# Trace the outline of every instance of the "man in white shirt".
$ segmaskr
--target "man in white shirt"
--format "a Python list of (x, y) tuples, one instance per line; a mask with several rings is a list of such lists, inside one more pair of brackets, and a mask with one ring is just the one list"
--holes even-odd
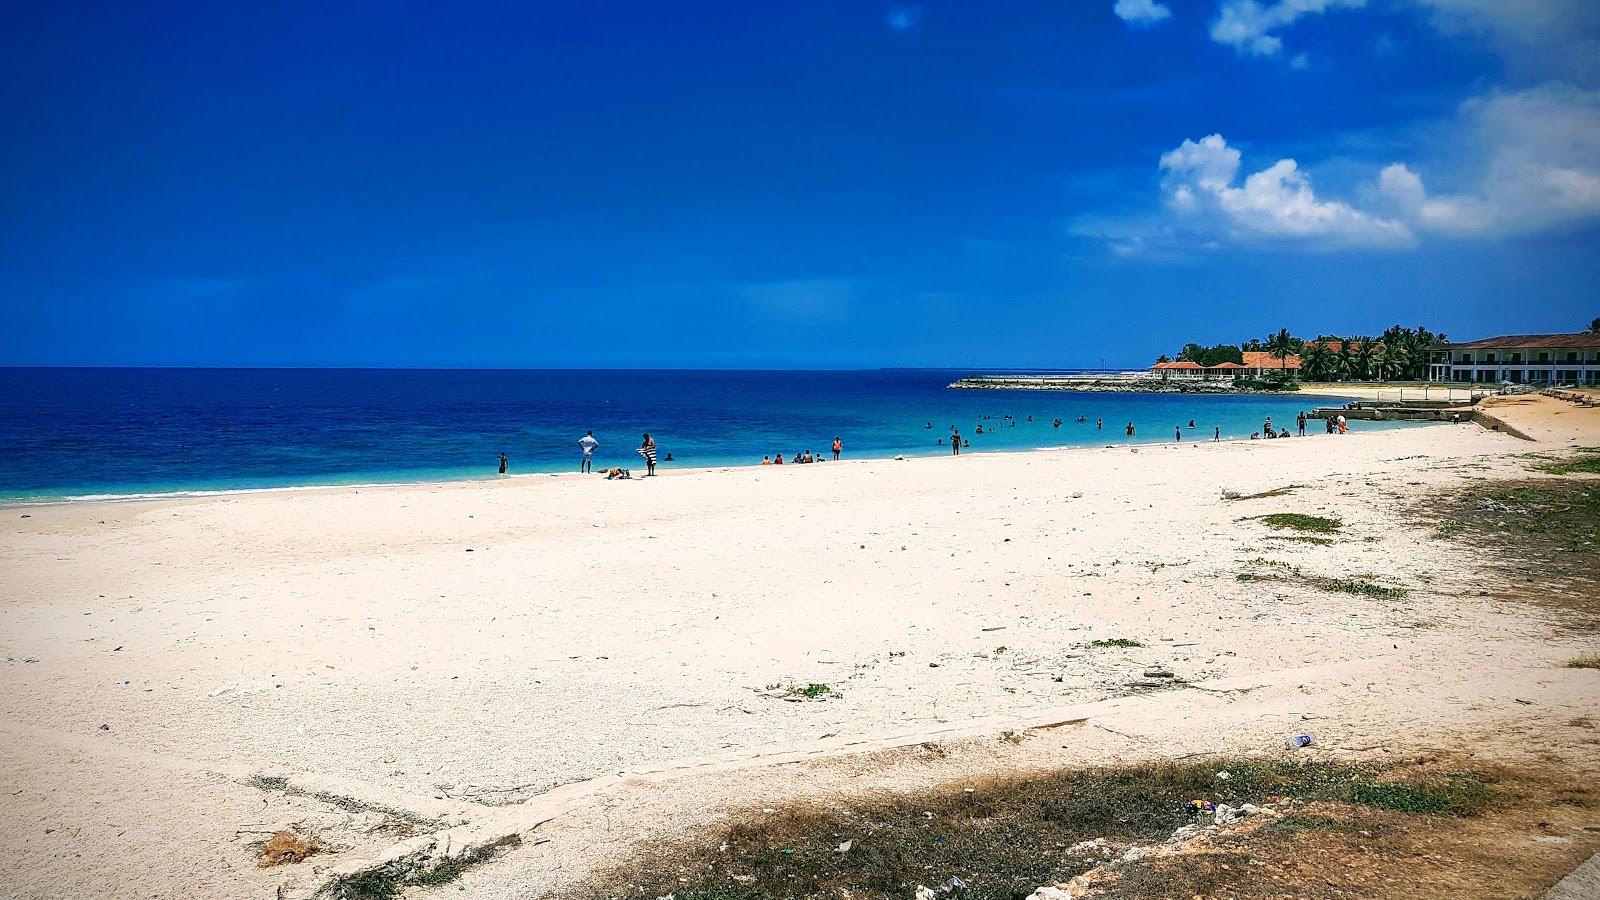
[(582, 452), (581, 473), (592, 473), (592, 459), (594, 451), (598, 448), (599, 444), (591, 430), (577, 442)]

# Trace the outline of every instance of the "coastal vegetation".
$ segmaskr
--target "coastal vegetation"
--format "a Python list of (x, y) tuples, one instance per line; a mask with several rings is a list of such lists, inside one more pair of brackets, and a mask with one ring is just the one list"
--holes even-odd
[[(1245, 353), (1267, 353), (1285, 368), (1291, 356), (1300, 358), (1300, 378), (1312, 381), (1363, 380), (1420, 380), (1427, 377), (1430, 350), (1446, 342), (1447, 336), (1423, 326), (1410, 327), (1394, 325), (1377, 336), (1320, 334), (1313, 338), (1296, 337), (1284, 328), (1261, 339), (1254, 338), (1235, 344), (1204, 345), (1191, 341), (1179, 351), (1175, 361), (1189, 361), (1208, 367), (1225, 363), (1244, 364)], [(1157, 362), (1173, 361), (1163, 354)]]
[[(1593, 789), (1564, 771), (1527, 765), (1511, 768), (1441, 756), (1387, 764), (1219, 756), (1184, 762), (1162, 762), (969, 779), (910, 793), (878, 793), (859, 800), (823, 798), (779, 808), (751, 808), (710, 829), (645, 843), (590, 884), (561, 895), (569, 900), (672, 896), (680, 900), (756, 900), (760, 898), (904, 898), (923, 895), (1022, 900), (1039, 887), (1088, 873), (1098, 897), (1284, 896), (1286, 883), (1336, 886), (1346, 895), (1414, 895), (1438, 891), (1440, 871), (1482, 870), (1503, 852), (1521, 852), (1527, 839), (1517, 820), (1581, 818), (1593, 804)], [(1211, 805), (1256, 804), (1245, 825), (1208, 829)], [(1499, 882), (1506, 892), (1537, 894), (1545, 885), (1540, 874), (1507, 872)], [(1436, 865), (1419, 868), (1414, 861), (1425, 853)], [(1192, 849), (1183, 843), (1194, 832), (1203, 836)], [(1484, 874), (1461, 871), (1464, 885)]]

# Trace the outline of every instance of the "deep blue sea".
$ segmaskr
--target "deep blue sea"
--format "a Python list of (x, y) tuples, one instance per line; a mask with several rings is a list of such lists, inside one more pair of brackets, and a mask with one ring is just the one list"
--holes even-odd
[(758, 464), (763, 455), (826, 451), (837, 434), (848, 458), (948, 453), (934, 442), (955, 425), (970, 442), (973, 452), (1126, 442), (1123, 425), (1134, 421), (1139, 441), (1171, 441), (1177, 424), (1195, 420), (1185, 439), (1209, 439), (1217, 425), (1225, 437), (1248, 437), (1267, 416), (1292, 429), (1295, 412), (1318, 404), (1312, 396), (1218, 396), (949, 390), (947, 385), (968, 372), (937, 370), (817, 371), (134, 369), (0, 369), (0, 502), (313, 485), (495, 478), (498, 452), (508, 454), (512, 474), (577, 471), (577, 440), (591, 427), (601, 444), (595, 464), (643, 468), (635, 449), (646, 431), (655, 437), (666, 468)]

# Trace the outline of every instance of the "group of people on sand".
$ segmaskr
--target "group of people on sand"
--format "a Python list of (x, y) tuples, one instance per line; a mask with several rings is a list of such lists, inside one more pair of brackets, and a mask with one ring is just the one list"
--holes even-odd
[[(576, 442), (581, 453), (580, 473), (588, 474), (593, 472), (593, 459), (595, 452), (600, 446), (591, 429)], [(656, 443), (649, 433), (643, 433), (641, 445), (635, 450), (643, 459), (647, 468), (646, 477), (654, 476), (658, 459)], [(620, 467), (611, 467), (604, 470), (608, 480), (625, 479), (631, 478), (631, 470)], [(503, 451), (498, 454), (498, 474), (508, 475), (509, 463), (507, 456)], [(674, 461), (673, 455), (669, 452), (665, 457), (665, 461)]]
[[(797, 453), (789, 460), (789, 464), (806, 464), (827, 461), (822, 453), (813, 454), (812, 450), (808, 449)], [(785, 465), (785, 458), (781, 452), (772, 456), (764, 456), (760, 465)], [(832, 460), (836, 461), (840, 459), (843, 447), (841, 437), (837, 436), (832, 441), (831, 448)]]

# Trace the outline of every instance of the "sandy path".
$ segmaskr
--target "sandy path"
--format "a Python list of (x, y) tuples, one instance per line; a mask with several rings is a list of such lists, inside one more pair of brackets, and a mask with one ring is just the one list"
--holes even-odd
[[(137, 883), (141, 896), (253, 896), (283, 874), (253, 870), (241, 819), (247, 773), (282, 773), (441, 819), (479, 819), (557, 785), (654, 763), (936, 730), (972, 719), (1017, 716), (1123, 695), (1147, 664), (1163, 664), (1190, 681), (1255, 680), (1250, 715), (1238, 715), (1240, 694), (1185, 690), (1122, 713), (1134, 730), (1172, 718), (1172, 705), (1200, 704), (1211, 716), (1279, 732), (1303, 715), (1336, 716), (1352, 741), (1406, 722), (1466, 729), (1497, 718), (1515, 692), (1553, 716), (1596, 713), (1594, 695), (1550, 665), (1580, 645), (1519, 605), (1455, 590), (1475, 563), (1469, 554), (1396, 526), (1399, 506), (1422, 491), (1520, 467), (1529, 444), (1467, 426), (1438, 426), (1334, 438), (1045, 452), (686, 473), (626, 484), (556, 476), (477, 484), (253, 494), (192, 500), (58, 506), (0, 512), (0, 718), (8, 797), (4, 881), (50, 897)], [(1402, 600), (1377, 600), (1235, 577), (1254, 558), (1282, 560), (1322, 574), (1367, 573), (1413, 592)], [(86, 851), (136, 809), (174, 853), (210, 863), (168, 867), (141, 850), (112, 859)], [(1332, 546), (1287, 542), (1247, 516), (1279, 510), (1340, 516), (1348, 525)], [(465, 883), (490, 895), (542, 879), (549, 847), (512, 855)], [(796, 704), (762, 695), (767, 684), (829, 684), (842, 698)], [(267, 791), (281, 821), (339, 811)], [(1220, 488), (1249, 492), (1302, 484), (1291, 496), (1225, 503)], [(52, 816), (78, 832), (46, 844), (28, 830)], [(33, 873), (70, 850), (85, 859), (41, 882)], [(1119, 636), (1146, 643), (1138, 650), (1090, 650), (1087, 642)], [(726, 775), (727, 797), (747, 796), (752, 776)], [(142, 753), (171, 765), (135, 766)], [(63, 741), (80, 761), (63, 766)]]

